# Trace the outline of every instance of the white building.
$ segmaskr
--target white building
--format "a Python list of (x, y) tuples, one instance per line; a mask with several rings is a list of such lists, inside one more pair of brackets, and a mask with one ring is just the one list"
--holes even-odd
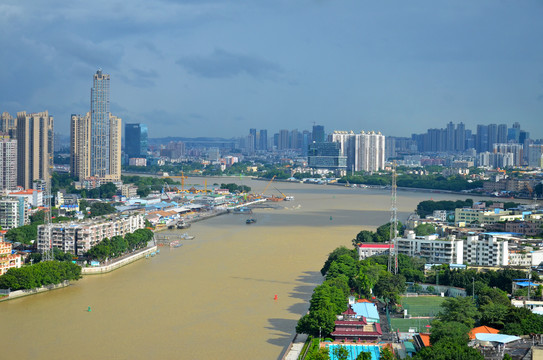
[[(102, 219), (94, 221), (62, 223), (52, 224), (51, 229), (51, 236), (52, 246), (58, 248), (63, 251), (78, 255), (84, 254), (92, 247), (106, 238), (110, 239), (115, 236), (124, 236), (137, 230), (145, 227), (144, 219), (143, 215), (139, 214), (126, 217), (122, 217), (114, 219)], [(38, 250), (41, 251), (48, 248), (48, 240), (45, 225), (38, 225)]]
[(451, 236), (445, 239), (441, 239), (436, 235), (418, 236), (417, 237), (413, 231), (409, 231), (407, 237), (396, 239), (397, 250), (399, 254), (403, 254), (414, 257), (420, 257), (426, 259), (428, 263), (451, 264), (462, 264), (464, 259), (463, 257), (464, 249), (464, 241)]
[(375, 255), (388, 254), (390, 249), (390, 244), (374, 243), (363, 243), (358, 245), (358, 249), (359, 261), (364, 259)]
[(464, 246), (464, 258), (467, 263), (471, 265), (488, 266), (502, 266), (509, 265), (509, 237), (496, 233), (481, 233), (483, 234), (468, 236)]
[(27, 190), (17, 191), (9, 193), (9, 197), (16, 198), (25, 198), (28, 203), (29, 204), (33, 207), (38, 207), (43, 206), (43, 193), (41, 190), (29, 189)]
[(385, 165), (385, 137), (380, 132), (376, 133), (373, 131), (367, 133), (363, 131), (357, 135), (352, 131), (335, 131), (329, 136), (330, 141), (340, 143), (341, 149), (340, 156), (347, 156), (347, 170), (362, 171), (370, 172), (384, 169)]
[(17, 185), (17, 141), (4, 138), (0, 138), (0, 190), (6, 190), (4, 189), (12, 190), (16, 189)]
[(8, 198), (0, 199), (0, 227), (5, 230), (7, 230), (28, 224), (29, 222), (28, 206), (27, 199), (23, 197), (17, 198)]

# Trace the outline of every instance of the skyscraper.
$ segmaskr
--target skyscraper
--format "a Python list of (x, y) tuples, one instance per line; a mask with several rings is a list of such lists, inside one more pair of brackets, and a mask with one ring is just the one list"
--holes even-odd
[(53, 117), (48, 115), (48, 111), (37, 113), (27, 114), (25, 111), (17, 113), (17, 185), (24, 187), (26, 189), (31, 189), (34, 180), (44, 180), (48, 185), (50, 182), (50, 169), (53, 165), (53, 144), (54, 138), (53, 121)]
[(17, 141), (7, 138), (0, 138), (0, 190), (4, 190), (7, 189), (12, 190), (16, 189), (17, 181)]
[(125, 124), (125, 152), (129, 158), (133, 158), (146, 157), (148, 148), (148, 130), (147, 125), (138, 123), (133, 124)]
[(257, 135), (257, 131), (255, 128), (251, 128), (250, 131), (250, 136), (251, 136), (250, 140), (253, 143), (249, 144), (248, 148), (252, 149), (253, 151), (258, 149), (258, 142)]
[(259, 131), (259, 149), (267, 151), (268, 149), (268, 139), (267, 130), (263, 129)]
[(334, 131), (330, 137), (332, 142), (336, 142), (340, 143), (341, 155), (346, 157), (347, 171), (363, 171), (370, 172), (384, 169), (385, 163), (385, 136), (380, 133), (370, 132), (362, 132), (356, 135), (354, 132), (338, 131)]
[(313, 125), (312, 134), (312, 140), (315, 142), (323, 142), (325, 141), (325, 137), (324, 126), (320, 125)]
[(72, 114), (71, 119), (70, 146), (70, 168), (72, 176), (77, 177), (80, 181), (90, 177), (90, 162), (91, 128), (90, 113), (87, 113), (86, 116)]
[(103, 74), (101, 69), (96, 72), (93, 78), (93, 85), (91, 89), (91, 170), (91, 175), (103, 178), (110, 174), (110, 163), (109, 159), (110, 139), (110, 122), (109, 99), (109, 88), (110, 76), (107, 74)]
[(91, 91), (91, 111), (86, 116), (72, 115), (71, 120), (71, 155), (72, 175), (77, 176), (81, 180), (93, 176), (108, 181), (115, 181), (120, 180), (121, 172), (121, 119), (109, 113), (109, 84), (110, 76), (98, 70), (94, 76)]

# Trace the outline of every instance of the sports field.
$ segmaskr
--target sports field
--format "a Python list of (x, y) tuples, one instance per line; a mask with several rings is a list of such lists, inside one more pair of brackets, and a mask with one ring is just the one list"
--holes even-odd
[(446, 299), (441, 297), (435, 296), (419, 296), (417, 297), (401, 297), (401, 303), (402, 307), (408, 311), (408, 315), (410, 315), (413, 317), (426, 316), (435, 317), (439, 313), (442, 302)]
[(434, 296), (420, 296), (416, 297), (402, 297), (401, 302), (402, 308), (407, 309), (408, 313), (411, 317), (425, 317), (423, 318), (392, 318), (391, 321), (392, 331), (408, 332), (410, 328), (414, 328), (419, 332), (428, 332), (430, 328), (428, 326), (441, 309), (440, 307), (445, 298)]

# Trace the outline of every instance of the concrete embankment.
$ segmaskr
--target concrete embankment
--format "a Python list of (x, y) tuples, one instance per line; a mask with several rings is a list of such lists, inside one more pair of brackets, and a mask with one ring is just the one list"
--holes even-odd
[(11, 300), (22, 297), (36, 294), (65, 287), (70, 285), (70, 281), (64, 281), (63, 283), (57, 284), (48, 285), (43, 287), (32, 289), (26, 289), (22, 290), (12, 291), (5, 297), (0, 300), (1, 301)]
[(113, 261), (106, 264), (102, 266), (94, 267), (86, 267), (82, 268), (82, 275), (90, 275), (106, 273), (110, 272), (144, 257), (153, 253), (157, 251), (158, 247), (156, 246), (152, 246), (139, 251), (131, 255), (118, 260)]

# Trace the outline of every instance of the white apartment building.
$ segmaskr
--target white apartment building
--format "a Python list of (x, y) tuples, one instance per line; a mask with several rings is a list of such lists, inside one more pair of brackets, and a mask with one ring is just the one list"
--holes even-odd
[(28, 224), (29, 223), (28, 204), (27, 199), (23, 197), (18, 198), (8, 198), (0, 199), (0, 227), (5, 230), (7, 230)]
[(543, 260), (543, 251), (539, 252), (531, 252), (521, 253), (516, 251), (511, 252), (513, 260), (510, 261), (509, 241), (512, 237), (503, 233), (485, 233), (477, 235), (468, 236), (466, 240), (454, 238), (456, 236), (451, 236), (445, 239), (440, 239), (437, 235), (417, 236), (410, 230), (406, 237), (396, 239), (396, 244), (398, 253), (414, 257), (420, 257), (425, 259), (429, 263), (467, 264), (471, 265), (486, 266), (503, 266), (508, 265), (527, 266), (530, 264), (539, 265)]
[(426, 259), (428, 263), (440, 264), (444, 263), (463, 264), (464, 241), (460, 239), (456, 239), (453, 235), (445, 239), (439, 239), (437, 235), (418, 236), (417, 237), (413, 231), (409, 231), (407, 237), (395, 239), (398, 253), (414, 257), (420, 257)]
[(385, 166), (385, 136), (378, 132), (363, 132), (356, 134), (352, 131), (334, 131), (329, 138), (330, 141), (340, 143), (341, 156), (347, 156), (347, 170), (364, 171), (368, 172), (382, 170)]
[(10, 192), (8, 196), (14, 198), (25, 198), (29, 204), (33, 207), (38, 207), (43, 206), (43, 191), (39, 190), (31, 189), (27, 189), (29, 190), (25, 190)]
[[(53, 247), (56, 247), (65, 252), (72, 253), (76, 255), (82, 255), (92, 247), (106, 238), (110, 239), (115, 236), (124, 236), (137, 230), (145, 227), (144, 217), (141, 214), (113, 219), (102, 219), (95, 221), (61, 223), (51, 224), (51, 242)], [(45, 224), (38, 226), (38, 250), (41, 251), (48, 248), (49, 243)]]
[(388, 254), (391, 247), (394, 248), (394, 246), (389, 244), (377, 243), (362, 243), (358, 245), (358, 249), (359, 261), (369, 257), (376, 255)]
[(464, 261), (470, 265), (489, 266), (500, 266), (509, 265), (509, 238), (505, 237), (498, 233), (481, 233), (483, 234), (468, 236), (464, 246)]
[(540, 265), (543, 261), (543, 250), (537, 250), (535, 251), (531, 248), (526, 248), (522, 250), (509, 250), (509, 265), (513, 266), (524, 267), (536, 267)]
[(505, 211), (501, 209), (496, 209), (493, 211), (487, 211), (483, 209), (465, 208), (455, 208), (455, 225), (460, 226), (465, 226), (472, 223), (483, 224), (491, 224), (502, 221), (512, 221), (518, 219), (522, 219), (524, 215), (520, 214), (513, 214), (509, 211)]

